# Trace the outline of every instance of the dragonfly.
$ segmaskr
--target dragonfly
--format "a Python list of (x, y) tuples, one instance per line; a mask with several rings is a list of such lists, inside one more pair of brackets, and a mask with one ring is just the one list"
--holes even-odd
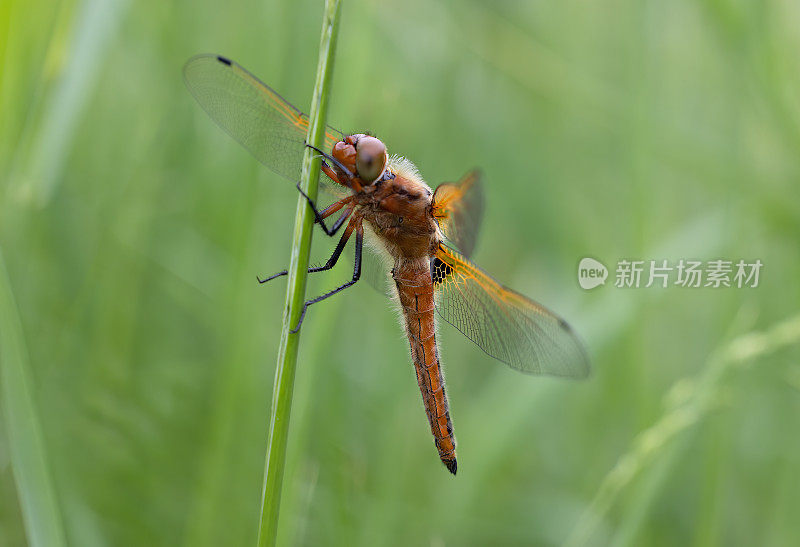
[[(310, 118), (234, 61), (220, 55), (206, 54), (193, 57), (184, 65), (184, 81), (193, 96), (210, 117), (264, 165), (296, 185), (315, 215), (315, 223), (331, 238), (345, 228), (326, 264), (308, 269), (309, 274), (332, 270), (350, 240), (354, 239), (353, 277), (343, 285), (305, 302), (295, 332), (299, 329), (308, 308), (354, 285), (361, 279), (365, 232), (379, 241), (391, 261), (391, 269), (383, 273), (402, 311), (402, 326), (408, 338), (410, 353), (423, 403), (439, 458), (454, 476), (457, 470), (456, 444), (437, 342), (437, 317), (454, 327), (491, 357), (523, 373), (580, 378), (589, 375), (589, 361), (583, 345), (569, 324), (544, 306), (500, 284), (468, 259), (474, 248), (483, 210), (483, 192), (480, 172), (474, 170), (455, 183), (443, 183), (432, 190), (410, 159), (388, 153), (384, 142), (368, 132), (344, 133), (326, 125), (324, 149), (315, 148), (305, 142)], [(320, 184), (338, 198), (322, 210), (300, 187), (299, 178), (306, 146), (321, 156)], [(257, 281), (264, 283), (287, 274), (285, 270)]]

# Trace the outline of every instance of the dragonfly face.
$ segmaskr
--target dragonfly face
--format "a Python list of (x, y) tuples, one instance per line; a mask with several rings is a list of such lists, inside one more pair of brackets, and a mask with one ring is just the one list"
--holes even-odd
[[(324, 266), (309, 269), (309, 274), (332, 269), (351, 237), (355, 234), (355, 260), (352, 281), (305, 303), (296, 331), (309, 307), (359, 282), (362, 272), (363, 224), (368, 223), (392, 259), (391, 275), (411, 350), (411, 358), (438, 454), (449, 471), (456, 474), (455, 440), (438, 352), (436, 316), (455, 327), (490, 356), (525, 373), (577, 377), (588, 375), (589, 361), (577, 336), (565, 321), (539, 304), (500, 284), (467, 259), (473, 250), (483, 211), (483, 196), (479, 172), (470, 172), (458, 183), (443, 183), (433, 193), (412, 163), (397, 156), (389, 157), (383, 142), (368, 134), (344, 134), (328, 125), (324, 144), (330, 155), (316, 149), (323, 157), (321, 182), (340, 198), (321, 212), (305, 194), (319, 225), (329, 237), (345, 226), (334, 253)], [(236, 63), (220, 56), (202, 55), (190, 59), (183, 70), (187, 87), (212, 119), (270, 169), (297, 183), (306, 146), (305, 141), (309, 118)], [(336, 213), (340, 215), (329, 229), (324, 220)], [(259, 282), (286, 275), (285, 270)]]
[(368, 186), (372, 184), (383, 175), (386, 169), (388, 158), (386, 147), (383, 142), (372, 136), (364, 134), (353, 134), (334, 144), (331, 154), (339, 163), (347, 169), (347, 173), (334, 163), (334, 168), (340, 177), (346, 177), (350, 174), (354, 174), (359, 177), (363, 186)]

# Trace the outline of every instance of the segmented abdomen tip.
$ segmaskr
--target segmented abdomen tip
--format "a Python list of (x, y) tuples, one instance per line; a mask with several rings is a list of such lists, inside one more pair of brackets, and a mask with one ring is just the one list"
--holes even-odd
[(450, 460), (442, 460), (442, 461), (449, 471), (454, 475), (456, 475), (457, 469), (457, 460), (454, 458)]

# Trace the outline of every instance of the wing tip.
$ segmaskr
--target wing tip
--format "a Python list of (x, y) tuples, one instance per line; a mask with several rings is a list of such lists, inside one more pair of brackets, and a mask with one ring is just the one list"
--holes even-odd
[(577, 368), (573, 377), (578, 380), (584, 380), (588, 378), (592, 375), (592, 369), (588, 358), (584, 355)]
[(585, 379), (591, 376), (591, 366), (589, 357), (585, 345), (577, 333), (567, 321), (560, 317), (556, 316), (560, 328), (571, 337), (574, 344), (576, 354), (574, 357), (575, 365), (571, 367), (568, 375), (576, 379)]
[(441, 459), (442, 462), (451, 474), (455, 476), (457, 472), (457, 461), (455, 457), (451, 459)]
[(463, 183), (469, 181), (476, 189), (482, 190), (483, 170), (479, 167), (475, 167), (467, 172), (462, 178), (460, 182)]
[(184, 80), (188, 87), (192, 88), (189, 79), (189, 73), (195, 63), (206, 61), (212, 59), (221, 63), (229, 67), (235, 64), (231, 60), (224, 56), (212, 53), (200, 53), (192, 56), (184, 63), (183, 72)]
[(592, 375), (592, 371), (591, 362), (585, 346), (584, 345), (574, 332), (570, 331), (573, 336), (575, 347), (574, 355), (570, 361), (569, 370), (564, 376), (570, 377), (576, 380), (584, 380), (588, 378)]

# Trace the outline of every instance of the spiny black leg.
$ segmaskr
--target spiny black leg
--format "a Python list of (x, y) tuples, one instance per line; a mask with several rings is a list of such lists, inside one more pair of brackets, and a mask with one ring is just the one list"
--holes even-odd
[(316, 208), (316, 204), (302, 189), (299, 182), (296, 186), (301, 195), (306, 199), (314, 214), (315, 218), (315, 223), (319, 224), (327, 236), (334, 236), (344, 223), (344, 222), (352, 210), (353, 209), (347, 210), (341, 215), (330, 229), (326, 225), (322, 213)]
[(351, 171), (340, 162), (330, 155), (315, 147), (306, 143), (306, 147), (310, 148), (320, 154), (321, 156), (337, 166), (342, 172), (348, 175), (348, 179), (353, 179), (354, 175)]
[[(346, 232), (339, 241), (331, 256), (323, 267), (312, 267), (307, 270), (308, 273), (314, 273), (328, 270), (334, 267), (338, 260), (351, 234)], [(263, 280), (257, 277), (258, 282), (262, 284), (274, 279), (288, 274), (288, 270), (283, 270)], [(334, 226), (334, 231), (338, 230), (341, 225), (350, 213), (350, 211), (346, 211), (336, 222)]]
[(288, 274), (288, 270), (284, 270), (282, 271), (277, 273), (269, 277), (262, 280), (262, 279), (257, 276), (257, 279), (260, 284), (266, 283), (267, 282), (278, 277), (283, 276)]
[(327, 234), (332, 237), (341, 227), (347, 219), (352, 211), (352, 206), (351, 208), (346, 209), (335, 222), (331, 228), (331, 232)]
[[(345, 232), (339, 241), (331, 256), (330, 256), (325, 265), (318, 267), (313, 267), (308, 269), (308, 273), (314, 273), (332, 269), (336, 264), (349, 238), (351, 233)], [(357, 233), (357, 247), (360, 236), (361, 237), (359, 233)]]
[(355, 249), (354, 272), (352, 280), (320, 296), (305, 302), (297, 324), (290, 332), (293, 334), (298, 332), (304, 319), (308, 306), (321, 301), (330, 297), (353, 285), (360, 279), (361, 271), (362, 248), (363, 242), (363, 230), (360, 224), (357, 229)]
[(296, 188), (307, 201), (313, 212), (315, 217), (315, 223), (319, 223), (324, 232), (328, 235), (332, 235), (329, 230), (325, 224), (320, 212), (318, 210), (315, 203), (302, 189), (298, 181)]

